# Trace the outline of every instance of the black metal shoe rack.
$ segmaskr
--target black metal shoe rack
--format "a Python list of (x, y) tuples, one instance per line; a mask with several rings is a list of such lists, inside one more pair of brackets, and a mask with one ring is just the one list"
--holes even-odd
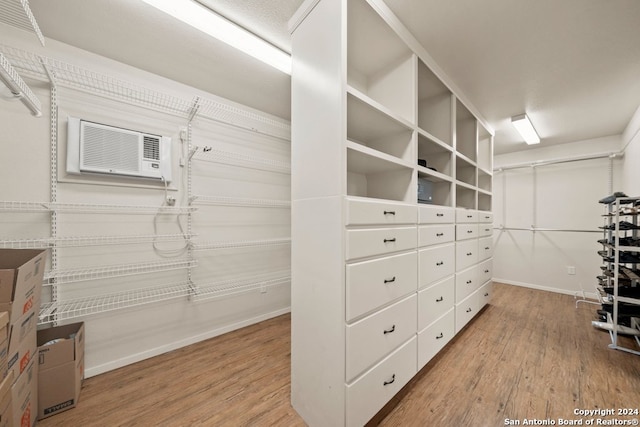
[[(640, 263), (640, 228), (638, 219), (640, 210), (640, 197), (619, 197), (609, 203), (605, 203), (604, 226), (604, 238), (598, 242), (603, 245), (603, 250), (598, 253), (603, 257), (602, 275), (598, 277), (599, 283), (598, 289), (601, 297), (602, 309), (598, 312), (607, 317), (605, 322), (592, 322), (596, 326), (603, 327), (610, 332), (611, 340), (610, 348), (640, 355), (640, 336), (634, 331), (640, 331), (640, 293), (640, 271), (638, 267)], [(620, 343), (620, 335), (630, 336), (635, 342), (637, 348), (629, 348)]]

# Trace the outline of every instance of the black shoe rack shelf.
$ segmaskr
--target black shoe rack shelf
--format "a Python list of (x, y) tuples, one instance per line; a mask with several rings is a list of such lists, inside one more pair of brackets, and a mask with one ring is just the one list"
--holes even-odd
[[(603, 239), (598, 241), (604, 248), (597, 253), (603, 257), (602, 275), (598, 276), (599, 284), (598, 288), (602, 309), (597, 311), (601, 317), (600, 321), (594, 321), (593, 325), (609, 331), (611, 339), (610, 348), (625, 351), (633, 354), (640, 355), (640, 268), (640, 227), (638, 219), (640, 215), (640, 197), (619, 197), (605, 201), (604, 225), (600, 228), (604, 231)], [(621, 335), (630, 338), (621, 340)]]

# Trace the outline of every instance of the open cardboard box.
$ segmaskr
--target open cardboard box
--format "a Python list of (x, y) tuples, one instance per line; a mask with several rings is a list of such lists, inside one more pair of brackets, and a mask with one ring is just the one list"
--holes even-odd
[(39, 364), (38, 375), (38, 419), (42, 419), (66, 410), (75, 407), (78, 401), (84, 374), (84, 322), (49, 328), (37, 331), (38, 355)]

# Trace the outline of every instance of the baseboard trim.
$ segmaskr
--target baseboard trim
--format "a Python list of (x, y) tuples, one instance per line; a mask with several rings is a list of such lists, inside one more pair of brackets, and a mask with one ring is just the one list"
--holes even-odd
[(587, 292), (583, 290), (570, 290), (559, 288), (538, 285), (529, 283), (510, 280), (497, 278), (492, 278), (493, 282), (497, 282), (506, 284), (511, 285), (529, 288), (539, 290), (563, 294), (569, 295), (582, 298), (583, 297), (590, 300), (598, 300), (596, 292)]
[(153, 357), (193, 344), (260, 322), (266, 320), (291, 312), (291, 306), (227, 325), (193, 336), (139, 353), (86, 369), (85, 372), (85, 378), (91, 377), (135, 363)]

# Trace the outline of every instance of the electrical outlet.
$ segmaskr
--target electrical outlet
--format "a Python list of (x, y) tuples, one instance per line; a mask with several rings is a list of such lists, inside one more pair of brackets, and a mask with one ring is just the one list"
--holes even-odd
[(575, 266), (567, 266), (567, 274), (570, 275), (574, 275), (576, 274), (576, 270)]
[(176, 200), (176, 199), (172, 197), (168, 197), (166, 200), (167, 205), (170, 206), (175, 206)]

